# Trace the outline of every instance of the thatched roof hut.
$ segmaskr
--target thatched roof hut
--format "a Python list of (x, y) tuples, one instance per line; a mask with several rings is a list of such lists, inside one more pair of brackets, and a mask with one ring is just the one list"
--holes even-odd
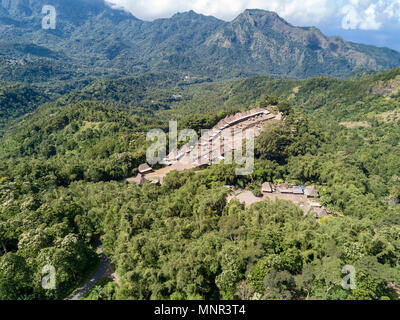
[(283, 194), (293, 194), (293, 189), (288, 186), (290, 185), (286, 184), (281, 184), (279, 185), (278, 186), (278, 191)]
[(316, 213), (318, 218), (321, 218), (329, 216), (329, 211), (324, 208), (315, 208), (312, 210)]
[(267, 182), (265, 182), (262, 186), (262, 193), (272, 193), (273, 191), (273, 187), (271, 183)]
[(315, 186), (309, 186), (311, 187), (306, 187), (305, 190), (305, 195), (309, 198), (318, 198), (319, 196), (319, 192), (313, 187)]
[(153, 171), (153, 170), (146, 162), (145, 164), (141, 164), (138, 169), (140, 174), (145, 174)]

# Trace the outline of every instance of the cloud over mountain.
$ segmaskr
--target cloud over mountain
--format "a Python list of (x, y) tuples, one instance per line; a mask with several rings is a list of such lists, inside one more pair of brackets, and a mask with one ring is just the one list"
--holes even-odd
[(212, 15), (225, 20), (231, 20), (246, 8), (250, 9), (255, 8), (264, 9), (274, 11), (284, 18), (294, 24), (301, 25), (306, 25), (337, 24), (344, 29), (380, 30), (385, 24), (395, 22), (400, 23), (400, 0), (304, 0), (300, 1), (296, 0), (110, 0), (113, 2), (126, 8), (140, 18), (150, 20), (162, 17), (168, 17), (177, 12), (181, 12), (191, 10), (208, 15)]

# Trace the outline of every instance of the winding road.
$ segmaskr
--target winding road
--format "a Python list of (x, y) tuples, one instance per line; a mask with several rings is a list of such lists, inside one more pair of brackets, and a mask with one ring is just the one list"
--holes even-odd
[(105, 255), (103, 252), (103, 249), (101, 245), (97, 248), (97, 249), (101, 256), (100, 257), (100, 264), (97, 270), (93, 276), (86, 282), (84, 286), (77, 291), (70, 297), (66, 300), (78, 300), (82, 297), (94, 287), (94, 286), (100, 279), (108, 277), (113, 277), (114, 281), (118, 282), (118, 280), (114, 274), (114, 273), (111, 267), (109, 260)]

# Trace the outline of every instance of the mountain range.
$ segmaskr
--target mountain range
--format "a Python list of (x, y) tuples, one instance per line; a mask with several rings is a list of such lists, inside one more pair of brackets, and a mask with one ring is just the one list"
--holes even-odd
[[(226, 22), (213, 17), (198, 14), (193, 11), (177, 14), (167, 19), (158, 19), (151, 22), (141, 20), (124, 10), (100, 0), (1, 0), (0, 7), (0, 80), (23, 81), (45, 81), (57, 79), (63, 80), (86, 77), (116, 77), (141, 74), (146, 72), (172, 70), (200, 76), (234, 78), (261, 74), (294, 78), (304, 78), (321, 75), (336, 77), (346, 77), (365, 70), (384, 70), (400, 66), (400, 53), (388, 48), (381, 48), (348, 42), (339, 37), (328, 37), (315, 27), (297, 27), (290, 24), (273, 12), (258, 10), (247, 10), (232, 21)], [(56, 30), (42, 30), (42, 8), (46, 5), (55, 6), (57, 13)]]

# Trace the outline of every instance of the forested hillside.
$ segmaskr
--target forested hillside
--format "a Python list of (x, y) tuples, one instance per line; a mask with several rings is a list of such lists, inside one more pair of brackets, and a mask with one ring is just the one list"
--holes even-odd
[(49, 98), (45, 94), (34, 88), (30, 86), (21, 84), (13, 83), (0, 83), (0, 128), (4, 127), (10, 120), (17, 118), (23, 115), (33, 111), (40, 105), (47, 101)]
[[(64, 299), (96, 269), (95, 243), (100, 240), (119, 278), (119, 283), (103, 282), (88, 297), (92, 299), (345, 299), (398, 299), (400, 279), (400, 119), (398, 106), (400, 101), (400, 71), (395, 69), (389, 72), (360, 74), (351, 79), (343, 80), (319, 77), (301, 81), (258, 77), (240, 80), (211, 82), (206, 78), (189, 80), (179, 73), (161, 73), (118, 79), (97, 80), (80, 89), (58, 89), (47, 94), (40, 86), (7, 84), (2, 87), (2, 114), (16, 121), (0, 140), (0, 299)], [(178, 119), (180, 128), (190, 127), (196, 129), (214, 126), (223, 115), (233, 111), (275, 105), (286, 115), (285, 121), (268, 123), (264, 131), (256, 140), (256, 160), (254, 174), (242, 177), (235, 175), (235, 166), (220, 164), (198, 172), (170, 172), (162, 186), (126, 184), (120, 181), (136, 175), (138, 165), (144, 162), (147, 148), (146, 133), (153, 128), (167, 129), (169, 119)], [(336, 214), (317, 220), (311, 216), (305, 217), (301, 209), (290, 201), (262, 202), (247, 208), (237, 201), (226, 203), (227, 185), (250, 190), (258, 194), (264, 181), (283, 182), (318, 186), (323, 206)], [(41, 270), (48, 263), (57, 269), (57, 291), (45, 291), (40, 284)], [(357, 289), (345, 291), (341, 285), (343, 265), (354, 265), (357, 271)]]

